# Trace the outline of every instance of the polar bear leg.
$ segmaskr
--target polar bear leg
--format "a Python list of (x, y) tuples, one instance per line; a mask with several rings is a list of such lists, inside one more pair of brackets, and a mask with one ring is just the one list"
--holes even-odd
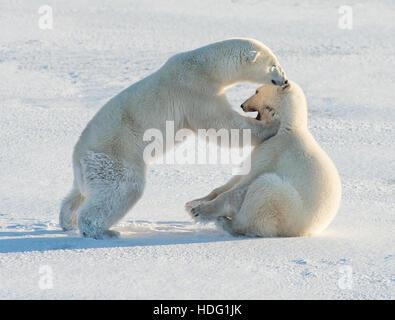
[(238, 233), (250, 236), (262, 236), (266, 237), (281, 236), (293, 236), (298, 235), (298, 231), (299, 225), (297, 212), (301, 212), (302, 202), (296, 190), (288, 183), (284, 181), (277, 175), (272, 173), (267, 173), (260, 176), (251, 183), (246, 194), (240, 209), (232, 218), (232, 231)]
[(192, 208), (198, 205), (202, 202), (210, 201), (215, 199), (216, 197), (225, 192), (229, 190), (240, 181), (241, 177), (242, 176), (234, 176), (225, 184), (217, 188), (210, 192), (207, 196), (190, 201), (185, 204), (185, 209), (189, 212), (190, 212)]
[(138, 200), (141, 196), (145, 185), (144, 165), (140, 163), (129, 164), (126, 162), (105, 154), (91, 152), (81, 161), (82, 167), (82, 173), (87, 195), (86, 199), (78, 212), (78, 226), (82, 235), (88, 237), (99, 239), (106, 237), (112, 237), (120, 235), (116, 232), (108, 229), (122, 218), (127, 212)]
[(75, 185), (73, 188), (63, 201), (61, 207), (59, 219), (59, 223), (62, 229), (66, 231), (72, 230), (77, 228), (77, 221), (76, 212), (81, 205), (84, 200), (84, 198), (77, 187)]
[(248, 186), (239, 187), (241, 188), (236, 187), (228, 191), (223, 192), (214, 199), (210, 201), (200, 203), (196, 206), (190, 209), (190, 213), (193, 219), (203, 222), (216, 220), (219, 217), (224, 216), (231, 217), (240, 210), (240, 208), (248, 188)]

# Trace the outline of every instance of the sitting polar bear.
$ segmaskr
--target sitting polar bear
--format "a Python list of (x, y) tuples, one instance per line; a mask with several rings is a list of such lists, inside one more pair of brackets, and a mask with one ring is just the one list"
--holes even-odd
[(264, 84), (272, 83), (282, 85), (287, 82), (285, 75), (273, 53), (260, 42), (250, 39), (231, 39), (173, 56), (156, 72), (134, 84), (107, 102), (88, 124), (82, 133), (74, 149), (73, 158), (74, 186), (62, 204), (59, 220), (64, 231), (78, 227), (82, 235), (95, 238), (102, 238), (106, 236), (117, 236), (116, 232), (108, 229), (122, 218), (141, 196), (144, 188), (146, 164), (143, 158), (144, 148), (151, 142), (143, 140), (144, 132), (149, 129), (159, 129), (164, 137), (166, 121), (173, 121), (175, 131), (185, 128), (195, 131), (199, 129), (251, 129), (252, 142), (257, 144), (275, 134), (278, 128), (267, 128), (263, 123), (251, 118), (242, 116), (232, 109), (224, 92), (226, 88), (239, 82), (247, 81)]
[(206, 197), (187, 203), (186, 207), (194, 218), (201, 221), (212, 221), (217, 220), (218, 225), (233, 235), (264, 236), (303, 236), (315, 234), (325, 229), (334, 217), (339, 207), (341, 196), (341, 185), (339, 176), (336, 168), (328, 156), (320, 147), (307, 128), (307, 109), (305, 97), (300, 87), (294, 81), (280, 87), (270, 85), (259, 88), (254, 96), (245, 101), (242, 105), (244, 111), (258, 111), (258, 117), (270, 124), (276, 117), (280, 117), (280, 127), (276, 135), (257, 147), (251, 154), (251, 164), (252, 168), (249, 174), (245, 176), (236, 176), (223, 186), (213, 191)]

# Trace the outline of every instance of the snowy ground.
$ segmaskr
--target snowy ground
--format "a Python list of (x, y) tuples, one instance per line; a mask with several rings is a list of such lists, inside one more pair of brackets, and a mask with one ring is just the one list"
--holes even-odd
[[(395, 75), (394, 1), (298, 1), (223, 0), (219, 1), (152, 1), (102, 0), (42, 1), (0, 0), (0, 299), (58, 298), (181, 299), (263, 299), (267, 298), (314, 299), (393, 299), (395, 295), (395, 244), (393, 235), (395, 222)], [(87, 122), (110, 97), (157, 69), (172, 54), (231, 37), (251, 37), (261, 40), (273, 50), (290, 78), (299, 83), (305, 91), (309, 104), (309, 126), (315, 137), (338, 166), (343, 185), (343, 199), (339, 214), (327, 230), (313, 238), (259, 239), (234, 238), (217, 231), (213, 225), (196, 225), (182, 209), (186, 201), (205, 194), (231, 177), (229, 168), (214, 166), (151, 166), (145, 196), (116, 228), (123, 233), (121, 239), (99, 241), (81, 238), (76, 233), (64, 234), (57, 224), (60, 201), (70, 188), (72, 180), (71, 155), (74, 144)], [(229, 99), (236, 108), (255, 88), (243, 83), (229, 90)], [(38, 8), (46, 3), (53, 8), (53, 30), (40, 30)], [(338, 27), (339, 7), (346, 4), (353, 8), (353, 30), (343, 30)], [(47, 289), (45, 280), (52, 275), (52, 289)]]

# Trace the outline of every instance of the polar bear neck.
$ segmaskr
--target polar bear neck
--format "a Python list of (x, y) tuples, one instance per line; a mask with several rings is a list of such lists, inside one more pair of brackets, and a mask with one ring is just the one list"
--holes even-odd
[(279, 132), (285, 133), (287, 132), (307, 129), (307, 104), (304, 95), (298, 92), (292, 91), (287, 94), (281, 97), (278, 102), (278, 106), (275, 108), (278, 113), (280, 117), (281, 121)]
[(217, 47), (212, 49), (213, 53), (212, 55), (205, 55), (197, 56), (195, 61), (200, 65), (200, 70), (206, 74), (209, 79), (213, 81), (217, 86), (221, 90), (234, 84), (240, 82), (244, 80), (242, 76), (242, 53), (232, 49), (228, 48)]
[(178, 54), (169, 59), (169, 62), (173, 61), (182, 67), (182, 73), (197, 71), (203, 76), (204, 81), (210, 80), (210, 84), (214, 90), (222, 92), (228, 87), (240, 82), (250, 80), (245, 78), (244, 72), (247, 61), (248, 53), (252, 50), (261, 50), (253, 40), (249, 39), (232, 39), (215, 43), (190, 51)]

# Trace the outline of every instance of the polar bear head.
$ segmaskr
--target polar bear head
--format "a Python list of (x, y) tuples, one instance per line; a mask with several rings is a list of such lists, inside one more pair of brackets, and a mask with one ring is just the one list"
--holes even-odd
[(241, 58), (241, 68), (240, 68), (242, 80), (262, 84), (285, 85), (288, 81), (286, 76), (278, 61), (277, 57), (273, 54), (271, 50), (260, 42), (252, 39), (246, 39), (246, 44), (242, 47)]
[(307, 125), (307, 105), (304, 93), (303, 92), (299, 85), (292, 81), (288, 81), (284, 86), (266, 85), (262, 86), (257, 89), (254, 95), (241, 104), (241, 108), (246, 112), (252, 112), (257, 111), (258, 113), (257, 119), (262, 119), (266, 118), (267, 110), (270, 109), (279, 116), (282, 127), (291, 128), (302, 127)]
[(198, 70), (203, 74), (208, 73), (212, 79), (226, 87), (239, 82), (251, 82), (261, 84), (266, 84), (283, 85), (287, 83), (287, 78), (276, 57), (269, 48), (257, 40), (244, 38), (235, 38), (213, 43), (195, 50), (188, 52), (186, 56), (183, 54), (176, 55), (175, 58), (185, 59), (183, 63), (187, 65), (186, 70), (191, 70), (191, 65), (196, 65)]

